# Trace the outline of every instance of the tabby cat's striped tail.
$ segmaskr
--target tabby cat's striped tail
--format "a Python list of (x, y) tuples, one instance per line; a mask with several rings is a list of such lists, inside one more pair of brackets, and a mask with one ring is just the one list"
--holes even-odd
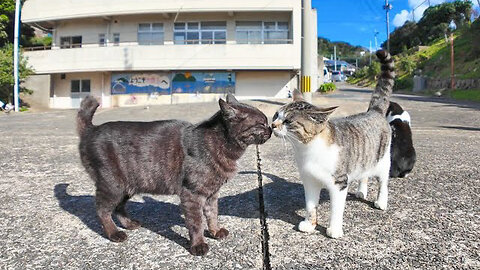
[(381, 73), (378, 80), (375, 90), (373, 92), (368, 111), (374, 110), (379, 112), (384, 115), (385, 115), (389, 106), (389, 100), (393, 90), (394, 80), (395, 76), (394, 69), (394, 64), (393, 60), (391, 56), (387, 51), (383, 50), (378, 50), (376, 54), (380, 61), (381, 65)]

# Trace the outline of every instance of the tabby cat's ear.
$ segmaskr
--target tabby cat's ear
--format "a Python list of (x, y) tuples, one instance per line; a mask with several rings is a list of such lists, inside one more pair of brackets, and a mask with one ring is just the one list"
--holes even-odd
[(224, 99), (219, 99), (219, 105), (222, 112), (225, 117), (229, 119), (235, 118), (237, 113), (238, 113), (237, 109), (236, 109), (228, 103), (223, 100)]
[(318, 108), (314, 110), (310, 110), (306, 111), (306, 114), (310, 117), (312, 121), (319, 123), (322, 123), (328, 120), (329, 116), (339, 107), (337, 106), (333, 106), (335, 107), (322, 108)]
[(304, 101), (304, 99), (302, 94), (298, 89), (294, 89), (293, 94), (293, 101)]
[(229, 103), (233, 104), (234, 103), (239, 103), (237, 99), (236, 100), (235, 96), (230, 93), (228, 93), (226, 97), (226, 102)]
[(327, 113), (329, 115), (335, 111), (338, 107), (339, 106), (332, 106), (334, 107), (322, 108), (318, 108), (318, 111), (325, 113)]

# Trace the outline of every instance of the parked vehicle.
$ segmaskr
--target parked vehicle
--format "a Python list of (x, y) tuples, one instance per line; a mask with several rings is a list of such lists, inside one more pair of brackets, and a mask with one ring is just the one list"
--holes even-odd
[(344, 73), (341, 71), (332, 71), (332, 81), (336, 82), (341, 81), (339, 82), (344, 81), (345, 81), (346, 77)]
[(323, 83), (329, 83), (332, 81), (332, 77), (331, 74), (325, 66), (323, 69), (324, 80), (323, 78)]

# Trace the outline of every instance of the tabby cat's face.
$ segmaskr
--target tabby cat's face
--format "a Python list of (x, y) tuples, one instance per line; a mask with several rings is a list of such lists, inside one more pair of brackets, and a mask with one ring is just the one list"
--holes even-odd
[(305, 144), (309, 142), (318, 135), (321, 134), (325, 127), (328, 120), (328, 115), (335, 110), (336, 107), (322, 109), (304, 101), (295, 101), (280, 108), (273, 117), (272, 122), (272, 129), (275, 136), (289, 139), (293, 139), (302, 143)]

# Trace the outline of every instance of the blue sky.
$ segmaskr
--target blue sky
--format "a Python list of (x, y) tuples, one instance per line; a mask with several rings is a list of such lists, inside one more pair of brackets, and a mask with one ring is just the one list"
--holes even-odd
[[(383, 7), (385, 0), (312, 0), (312, 6), (317, 9), (318, 19), (318, 35), (333, 41), (344, 41), (354, 45), (359, 45), (368, 48), (371, 39), (373, 49), (375, 49), (374, 39), (375, 31), (379, 32), (377, 36), (378, 46), (386, 40), (386, 24), (385, 11)], [(428, 1), (432, 5), (446, 2), (446, 0), (389, 0), (389, 3), (393, 5), (393, 9), (390, 12), (390, 32), (394, 31), (395, 27), (400, 26), (407, 20), (413, 20), (413, 16), (417, 22), (421, 17), (425, 9), (428, 8)], [(471, 2), (478, 8), (477, 0)], [(415, 7), (415, 13), (411, 12)]]

